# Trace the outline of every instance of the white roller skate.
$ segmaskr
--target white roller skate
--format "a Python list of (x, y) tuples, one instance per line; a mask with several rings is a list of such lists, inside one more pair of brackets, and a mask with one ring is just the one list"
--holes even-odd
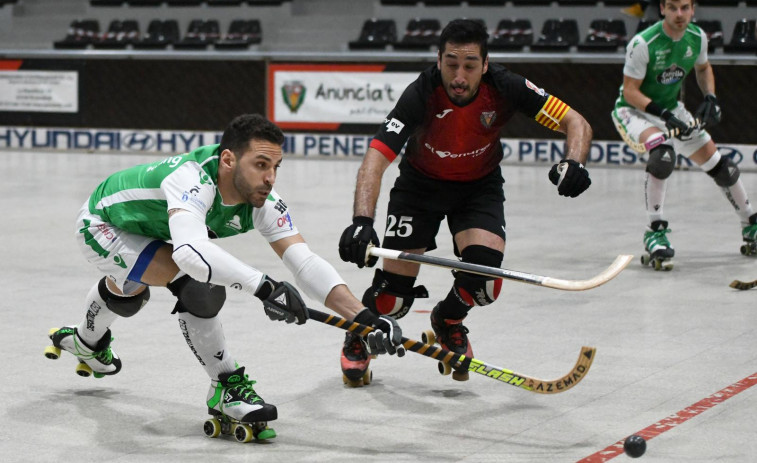
[(244, 366), (232, 372), (219, 375), (219, 380), (212, 380), (207, 399), (208, 413), (213, 417), (205, 421), (204, 432), (209, 437), (215, 438), (222, 434), (233, 435), (238, 442), (246, 443), (255, 439), (260, 441), (276, 437), (275, 431), (267, 426), (267, 422), (277, 419), (277, 409), (274, 405), (265, 403), (253, 388), (255, 381), (249, 380), (248, 375), (244, 374)]
[(748, 225), (742, 229), (742, 235), (744, 242), (740, 249), (742, 255), (749, 256), (757, 255), (757, 213), (750, 216)]
[(671, 230), (668, 229), (668, 221), (659, 220), (651, 223), (644, 235), (644, 243), (647, 254), (641, 256), (641, 261), (642, 265), (652, 265), (655, 270), (663, 270), (668, 271), (672, 269), (674, 264), (671, 260), (675, 254), (674, 250), (666, 236)]
[(49, 331), (48, 335), (53, 344), (45, 349), (44, 353), (47, 358), (55, 360), (59, 358), (62, 350), (68, 351), (78, 358), (79, 362), (76, 368), (76, 374), (85, 377), (92, 375), (96, 378), (101, 378), (106, 375), (113, 375), (119, 372), (122, 364), (119, 358), (113, 351), (110, 346), (112, 339), (110, 329), (92, 349), (80, 338), (76, 327), (70, 326), (61, 328), (54, 328)]

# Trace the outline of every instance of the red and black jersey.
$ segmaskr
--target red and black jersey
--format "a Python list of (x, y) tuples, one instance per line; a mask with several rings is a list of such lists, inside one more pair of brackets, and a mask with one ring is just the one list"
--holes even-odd
[(394, 109), (389, 114), (370, 145), (384, 154), (390, 161), (394, 160), (407, 141), (404, 159), (417, 170), (430, 178), (455, 181), (469, 181), (481, 178), (491, 172), (502, 160), (503, 154), (499, 133), (516, 111), (520, 112), (555, 130), (569, 107), (557, 98), (551, 96), (523, 77), (508, 70), (500, 65), (489, 63), (488, 71), (483, 77), (476, 96), (464, 106), (459, 106), (450, 100), (442, 84), (441, 74), (435, 65), (422, 72), (418, 78), (406, 88)]

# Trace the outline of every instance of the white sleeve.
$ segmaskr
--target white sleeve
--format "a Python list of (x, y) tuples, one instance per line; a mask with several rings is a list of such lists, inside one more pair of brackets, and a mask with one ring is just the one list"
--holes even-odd
[(624, 64), (623, 74), (632, 78), (642, 80), (646, 76), (647, 66), (649, 62), (649, 53), (647, 43), (639, 36), (635, 36), (626, 48), (625, 65)]
[(312, 252), (306, 243), (295, 243), (287, 248), (282, 257), (283, 262), (293, 275), (298, 286), (302, 288), (307, 295), (312, 298), (325, 305), (326, 298), (334, 287), (341, 284), (345, 284), (344, 281), (330, 264), (318, 255)]
[(169, 227), (174, 247), (173, 258), (178, 267), (197, 281), (230, 287), (243, 290), (253, 295), (257, 291), (264, 274), (258, 270), (246, 264), (209, 240), (204, 219), (199, 219), (195, 214), (182, 211), (173, 214), (169, 219)]
[(272, 190), (268, 198), (260, 208), (253, 208), (253, 220), (254, 228), (270, 243), (291, 236), (299, 234), (297, 227), (294, 224), (289, 212), (289, 208), (275, 190)]
[(702, 65), (708, 62), (708, 42), (706, 34), (702, 30), (701, 39), (702, 43), (701, 46), (701, 50), (699, 55), (695, 63), (697, 65)]

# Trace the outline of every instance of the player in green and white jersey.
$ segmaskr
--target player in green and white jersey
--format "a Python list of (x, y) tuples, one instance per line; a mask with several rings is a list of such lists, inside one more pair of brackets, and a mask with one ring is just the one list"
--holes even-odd
[(79, 357), (79, 374), (112, 375), (120, 371), (122, 362), (112, 349), (110, 326), (117, 318), (134, 316), (149, 300), (151, 286), (166, 286), (177, 299), (175, 310), (184, 339), (211, 379), (207, 403), (210, 413), (242, 422), (266, 422), (277, 418), (276, 407), (263, 401), (254, 391), (251, 381), (229, 351), (218, 314), (224, 304), (226, 287), (242, 291), (260, 299), (269, 318), (304, 324), (309, 315), (301, 296), (292, 284), (277, 281), (226, 252), (211, 240), (257, 229), (295, 277), (295, 281), (308, 295), (348, 319), (374, 326), (378, 331), (365, 340), (371, 353), (405, 353), (401, 345), (401, 330), (393, 318), (373, 315), (351, 292), (332, 266), (311, 251), (295, 225), (287, 205), (273, 188), (282, 158), (283, 133), (277, 126), (259, 115), (245, 115), (235, 118), (224, 131), (220, 145), (203, 146), (191, 152), (117, 172), (101, 183), (83, 206), (76, 221), (76, 237), (86, 257), (105, 275), (87, 294), (84, 317), (79, 324), (51, 330), (49, 358), (58, 358), (61, 348)]
[[(665, 260), (673, 257), (674, 251), (667, 238), (668, 224), (663, 213), (667, 179), (675, 169), (676, 153), (682, 154), (710, 175), (721, 188), (741, 219), (743, 240), (753, 244), (757, 238), (757, 215), (750, 204), (737, 167), (729, 157), (722, 157), (707, 131), (695, 124), (695, 118), (710, 128), (720, 122), (721, 112), (715, 93), (715, 79), (707, 54), (707, 38), (701, 28), (691, 23), (694, 13), (693, 0), (661, 0), (660, 9), (663, 19), (635, 36), (627, 46), (623, 84), (612, 115), (615, 125), (622, 138), (631, 146), (638, 146), (668, 130), (679, 130), (678, 136), (649, 150), (647, 162), (645, 188), (646, 208), (650, 224), (644, 236), (645, 247), (651, 258)], [(693, 117), (678, 98), (685, 78), (694, 69), (697, 83), (705, 98)]]

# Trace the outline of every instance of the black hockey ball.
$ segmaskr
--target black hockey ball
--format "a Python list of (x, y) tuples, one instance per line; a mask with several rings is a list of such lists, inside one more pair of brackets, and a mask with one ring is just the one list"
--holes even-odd
[(632, 458), (636, 458), (641, 457), (645, 453), (646, 449), (646, 442), (644, 438), (638, 435), (630, 435), (624, 442), (624, 450), (627, 455)]

